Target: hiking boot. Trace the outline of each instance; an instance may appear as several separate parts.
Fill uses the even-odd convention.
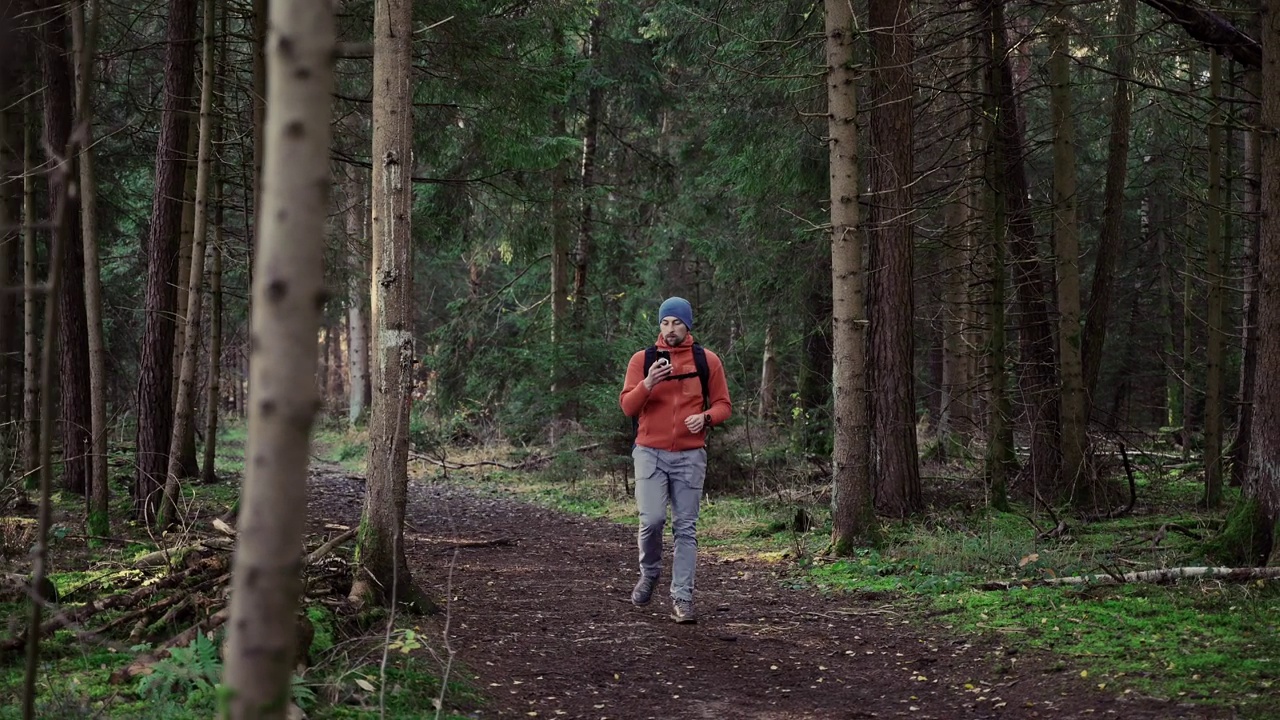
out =
[[[631,595],[631,601],[636,606],[642,606],[647,605],[650,601],[654,590],[657,585],[659,580],[659,576],[649,577],[641,576],[634,588]]]
[[[696,623],[696,615],[692,600],[678,599],[673,599],[671,618],[677,623]]]

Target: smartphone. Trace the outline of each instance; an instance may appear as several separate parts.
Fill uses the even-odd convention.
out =
[[[670,351],[664,351],[660,350],[656,352],[657,359],[661,360],[665,360],[670,365]]]

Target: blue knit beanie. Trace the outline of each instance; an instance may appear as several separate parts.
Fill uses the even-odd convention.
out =
[[[680,297],[670,297],[661,304],[659,312],[659,321],[668,317],[674,317],[680,320],[689,330],[693,330],[693,315],[690,303],[686,300]]]

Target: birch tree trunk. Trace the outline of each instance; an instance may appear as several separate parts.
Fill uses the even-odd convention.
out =
[[[212,130],[215,66],[215,0],[204,0],[202,74],[197,147],[196,180],[189,274],[186,284],[187,295],[182,348],[174,422],[170,441],[167,474],[159,521],[162,528],[177,520],[177,500],[180,478],[190,477],[184,464],[184,448],[195,427],[195,383],[198,360],[200,317],[210,190]]]
[[[774,324],[769,324],[766,329],[762,355],[760,395],[757,411],[757,419],[764,421],[772,417],[775,411],[776,399],[776,388],[778,369],[774,336]]]
[[[1079,233],[1075,131],[1071,105],[1070,48],[1069,18],[1066,6],[1059,4],[1050,25],[1050,41],[1053,49],[1050,61],[1051,107],[1053,120],[1054,194],[1054,241],[1057,278],[1058,328],[1058,357],[1061,394],[1059,402],[1059,432],[1062,490],[1086,505],[1095,502],[1087,466],[1087,404],[1082,374],[1080,308]]]
[[[187,143],[189,98],[193,77],[196,0],[173,0],[169,5],[166,37],[163,109],[157,148],[155,192],[146,249],[148,261],[145,295],[146,314],[139,365],[137,404],[136,478],[134,492],[135,511],[140,521],[152,522],[159,507],[168,466],[168,452],[173,420],[173,377],[174,313],[176,309],[175,278],[182,208],[181,197],[185,175],[183,157]]]
[[[1206,323],[1205,433],[1203,454],[1205,469],[1203,504],[1209,508],[1216,508],[1221,504],[1223,489],[1223,419],[1225,402],[1223,397],[1225,338],[1224,326],[1225,267],[1229,266],[1223,237],[1222,188],[1223,149],[1222,70],[1221,55],[1213,51],[1210,66],[1210,92],[1213,109],[1209,117],[1208,140],[1208,185],[1206,216],[1206,273],[1208,281]]]
[[[852,8],[848,0],[825,0],[825,39],[830,175],[833,317],[833,362],[834,424],[832,526],[831,545],[836,554],[849,555],[856,547],[873,541],[877,534],[871,479],[869,393],[866,384],[866,333],[867,327],[858,204],[858,172],[857,111],[853,45],[854,39]]]
[[[110,536],[107,452],[107,426],[105,359],[102,312],[102,295],[97,224],[97,189],[93,166],[92,96],[93,56],[101,8],[101,0],[94,4],[92,19],[87,25],[83,3],[71,3],[74,54],[78,67],[77,90],[77,108],[83,141],[79,156],[80,184],[84,263],[84,284],[90,378],[91,435],[89,511],[88,522],[90,535]]]
[[[412,192],[411,15],[411,0],[385,0],[375,5],[374,34],[372,217],[372,397],[367,489],[358,538],[357,558],[350,598],[358,604],[380,600],[392,606],[397,600],[431,609],[424,595],[414,586],[405,554],[403,533],[408,481],[407,472],[410,390],[415,353],[412,320],[413,257],[410,231]]]
[[[296,648],[296,614],[301,588],[301,558],[310,434],[317,403],[314,376],[317,336],[325,295],[323,284],[324,223],[329,209],[330,178],[331,100],[336,43],[334,3],[299,0],[274,0],[271,10],[270,102],[267,120],[262,212],[258,213],[260,247],[257,253],[251,331],[254,355],[246,470],[234,564],[223,682],[230,692],[222,717],[232,720],[272,720],[286,717]]]
[[[353,169],[348,176],[347,186],[350,197],[346,220],[348,237],[351,243],[349,272],[351,279],[348,289],[347,324],[348,328],[348,421],[353,426],[363,420],[369,403],[369,383],[368,302],[370,289],[368,265],[368,220],[369,208],[365,183],[360,182],[360,177]]]

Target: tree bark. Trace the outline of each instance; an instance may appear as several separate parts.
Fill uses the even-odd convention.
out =
[[[166,32],[163,108],[156,157],[156,181],[147,248],[148,265],[145,292],[146,314],[139,365],[137,408],[136,474],[134,492],[135,513],[140,520],[152,523],[159,506],[168,465],[168,451],[173,419],[173,350],[175,329],[172,315],[176,310],[175,278],[182,207],[181,199],[185,175],[183,157],[187,142],[190,95],[193,76],[196,0],[174,0],[170,3]]]
[[[914,299],[913,276],[914,230],[914,167],[913,140],[913,44],[910,0],[872,0],[869,4],[869,22],[874,63],[869,75],[870,113],[869,184],[870,203],[868,222],[872,292],[870,318],[876,470],[874,495],[877,512],[896,517],[907,517],[923,508],[917,452],[914,380]]]
[[[95,3],[91,21],[86,23],[84,3],[71,3],[74,54],[78,65],[77,92],[77,108],[83,141],[79,156],[84,266],[84,284],[90,388],[91,427],[90,482],[88,522],[90,535],[109,536],[109,501],[107,453],[107,426],[105,348],[102,313],[102,295],[97,224],[97,189],[93,166],[92,93],[94,48],[101,9],[101,1]]]
[[[1242,361],[1239,381],[1236,436],[1230,451],[1231,483],[1237,486],[1243,486],[1251,456],[1250,445],[1254,414],[1251,395],[1256,379],[1257,351],[1258,233],[1258,220],[1261,210],[1260,177],[1260,134],[1256,109],[1250,111],[1250,121],[1245,136],[1244,180],[1245,184],[1245,214],[1253,220],[1244,234],[1241,310],[1241,347]],[[1260,95],[1257,72],[1249,72],[1246,83],[1255,99]]]
[[[1087,405],[1081,361],[1082,342],[1080,320],[1081,295],[1077,179],[1075,132],[1071,106],[1070,47],[1069,21],[1066,5],[1059,4],[1051,21],[1050,40],[1053,49],[1050,61],[1051,107],[1053,120],[1054,196],[1054,242],[1059,319],[1058,332],[1058,362],[1060,382],[1059,427],[1062,490],[1084,505],[1096,503],[1087,465]]]
[[[1002,0],[981,0],[988,41],[985,48],[988,67],[986,95],[984,101],[986,160],[986,201],[988,236],[984,267],[990,274],[988,311],[989,327],[987,348],[988,366],[988,425],[985,470],[991,507],[1006,512],[1009,506],[1007,492],[1010,476],[1016,467],[1013,443],[1012,409],[1008,388],[1006,321],[1006,255],[1008,214],[1007,185],[1001,181],[1009,161],[1004,112],[1011,110],[1002,100],[1010,91],[1008,84],[1011,78],[1008,63]]]
[[[34,139],[32,129],[34,114],[34,101],[29,97],[24,104],[23,177],[23,283],[23,329],[24,336],[23,415],[24,421],[22,445],[23,470],[27,489],[34,489],[40,461],[38,451],[40,444],[41,420],[39,412],[40,403],[39,364],[39,342],[37,338],[37,316],[39,309],[37,271],[35,189]]]
[[[1105,204],[1084,328],[1082,355],[1085,394],[1091,406],[1097,405],[1096,393],[1109,321],[1116,263],[1123,248],[1124,232],[1125,195],[1131,135],[1132,99],[1129,86],[1132,71],[1136,0],[1121,0],[1117,20],[1117,43],[1114,59],[1115,80],[1104,192]]]
[[[1206,322],[1205,435],[1204,445],[1205,481],[1204,506],[1215,509],[1221,504],[1223,489],[1223,420],[1225,405],[1223,389],[1225,352],[1224,311],[1225,282],[1224,269],[1229,266],[1223,234],[1222,191],[1223,142],[1222,79],[1221,56],[1214,52],[1211,56],[1210,79],[1212,111],[1209,118],[1208,139],[1208,190],[1206,214],[1206,271],[1208,282]]]
[[[859,219],[857,111],[853,46],[854,40],[852,6],[844,0],[825,0],[825,33],[830,179],[833,316],[833,357],[834,429],[831,546],[835,554],[850,555],[856,547],[870,543],[877,535],[871,480],[869,393],[866,384],[866,314]]]
[[[1247,67],[1258,69],[1263,61],[1262,47],[1259,42],[1238,29],[1220,15],[1198,4],[1181,0],[1142,0],[1145,4],[1161,12],[1186,30],[1192,38]]]
[[[594,197],[595,175],[599,128],[603,109],[603,90],[600,80],[591,81],[587,99],[586,117],[584,121],[581,168],[580,172],[581,208],[578,242],[574,252],[574,310],[579,329],[583,329],[586,318],[586,284],[594,231]],[[604,22],[605,9],[600,7],[591,21],[586,51],[587,60],[593,71],[600,72],[600,45]]]
[[[766,328],[762,354],[761,369],[760,396],[757,408],[757,419],[763,421],[773,417],[776,405],[778,366],[774,336],[775,332],[774,326],[771,322]]]
[[[945,96],[951,118],[949,128],[953,138],[947,157],[949,198],[945,210],[946,237],[941,256],[942,284],[942,364],[937,432],[939,448],[944,455],[949,454],[955,444],[967,445],[975,430],[974,406],[975,376],[973,355],[967,338],[976,326],[973,303],[969,288],[977,285],[973,270],[974,254],[973,208],[976,201],[973,181],[976,176],[973,138],[975,114],[970,108],[975,95],[969,77],[977,50],[970,31],[952,44],[956,46],[954,55],[948,59],[951,69],[948,79],[951,92]],[[974,17],[973,3],[963,0],[961,17]]]
[[[1234,555],[1264,567],[1272,554],[1280,517],[1280,465],[1272,460],[1280,455],[1280,285],[1275,280],[1280,277],[1280,213],[1269,211],[1269,204],[1280,196],[1280,172],[1261,172],[1262,211],[1260,218],[1258,252],[1259,264],[1256,380],[1252,396],[1254,419],[1250,444],[1253,461],[1249,464],[1244,485],[1245,502],[1229,518],[1221,536],[1234,545]],[[1261,20],[1264,55],[1268,60],[1261,67],[1260,123],[1263,128],[1280,126],[1280,95],[1265,89],[1280,87],[1280,0],[1265,0]],[[1260,168],[1280,168],[1280,136],[1264,131],[1261,135]]]
[[[188,310],[190,274],[193,261],[193,242],[196,207],[196,185],[198,172],[196,158],[198,152],[199,134],[198,130],[199,116],[189,117],[188,144],[185,159],[186,166],[178,260],[176,296],[178,306],[175,316],[175,335],[173,352],[174,384],[173,390],[175,421],[181,394],[181,370]],[[179,477],[188,478],[198,475],[199,470],[196,458],[194,423],[187,423],[184,436],[177,450]]]
[[[9,291],[10,286],[21,286],[19,271],[22,256],[21,225],[21,194],[23,126],[19,72],[11,66],[0,68],[0,427],[7,429],[0,436],[0,452],[9,458],[9,439],[17,437],[6,431],[21,420],[22,368],[20,349],[22,324],[18,321],[19,293]],[[4,17],[0,22],[11,22],[10,18]],[[0,474],[1,482],[8,476]]]
[[[194,455],[195,399],[195,384],[198,359],[201,303],[209,206],[214,102],[215,60],[215,16],[214,0],[204,0],[202,73],[197,146],[196,181],[190,251],[189,275],[185,283],[186,293],[184,326],[181,335],[183,343],[179,367],[175,413],[169,448],[169,457],[160,520],[162,528],[177,520],[177,501],[180,479],[192,476],[184,465],[185,447],[190,437]]]
[[[373,393],[369,432],[368,480],[357,550],[358,563],[350,596],[357,604],[380,600],[392,606],[398,600],[432,609],[414,584],[405,554],[403,530],[407,498],[408,430],[412,371],[416,356],[413,332],[413,256],[410,230],[412,199],[412,114],[410,77],[411,59],[411,0],[386,0],[374,6],[373,153],[376,165],[372,179],[372,373]]]
[[[997,131],[1001,133],[1003,167],[998,172],[1003,181],[1012,276],[1017,300],[1016,324],[1018,328],[1021,369],[1021,392],[1025,406],[1024,413],[1031,436],[1030,463],[1022,469],[1034,488],[1059,496],[1058,417],[1056,363],[1048,302],[1049,288],[1039,253],[1029,198],[1030,192],[1025,168],[1022,113],[1014,91],[1012,69],[1007,57],[999,65],[1001,72]]]
[[[83,278],[84,256],[81,240],[79,206],[69,193],[68,185],[74,176],[59,167],[46,175],[51,216],[61,220],[53,230],[62,234],[58,241],[62,247],[61,280],[57,297],[60,320],[57,324],[58,342],[60,415],[62,447],[62,486],[68,491],[82,494],[89,490],[91,439],[90,377]],[[74,114],[73,105],[74,90],[68,44],[66,13],[59,9],[47,15],[43,32],[44,126],[44,146],[56,154],[55,165],[66,163],[74,170],[74,158],[60,155],[68,149],[73,149],[71,135]]]
[[[271,11],[270,110],[267,118],[263,194],[251,330],[254,357],[248,450],[233,578],[223,681],[230,692],[222,717],[232,720],[284,719],[288,705],[296,639],[294,616],[299,603],[305,514],[310,432],[318,405],[315,387],[316,339],[325,298],[323,273],[324,233],[331,184],[329,171],[331,98],[336,40],[333,4],[298,0],[274,0]]]
[[[348,421],[353,426],[363,420],[369,403],[369,370],[368,317],[367,313],[370,288],[368,266],[368,247],[367,222],[369,211],[365,186],[356,170],[351,168],[347,180],[349,197],[346,224],[350,250],[349,272],[351,280],[348,286],[347,313],[348,349]]]

